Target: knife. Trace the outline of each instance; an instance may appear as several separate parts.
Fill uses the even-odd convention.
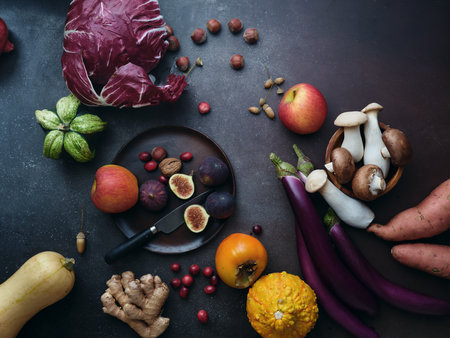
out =
[[[174,231],[184,223],[184,212],[187,207],[193,204],[197,204],[202,203],[209,193],[210,193],[214,190],[209,190],[202,193],[185,203],[181,205],[159,220],[150,227],[128,239],[107,253],[104,258],[106,263],[110,264],[129,253],[135,249],[142,246],[154,235],[160,232],[167,234],[169,234]]]

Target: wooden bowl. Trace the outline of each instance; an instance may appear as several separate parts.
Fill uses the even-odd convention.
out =
[[[329,141],[328,145],[326,149],[325,158],[325,163],[331,162],[331,153],[333,149],[340,147],[343,141],[343,135],[344,129],[340,127],[333,135]],[[404,167],[398,167],[396,171],[391,175],[393,168],[391,163],[391,167],[389,171],[388,177],[386,181],[386,189],[381,193],[377,196],[379,197],[387,193],[395,187],[403,173]],[[326,170],[330,179],[336,187],[347,195],[351,197],[356,198],[351,189],[351,184],[341,185],[337,180],[334,174]],[[379,121],[379,125],[382,131],[390,129],[390,127]]]

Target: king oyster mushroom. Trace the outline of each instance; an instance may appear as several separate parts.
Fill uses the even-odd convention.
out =
[[[341,147],[339,148],[335,148],[331,153],[331,162],[325,164],[326,169],[331,172],[335,175],[337,181],[341,184],[345,184],[351,181],[355,172],[355,164],[352,156],[350,152],[345,148]]]
[[[378,112],[384,108],[377,103],[371,103],[362,110],[362,112],[367,114],[368,119],[364,126],[365,145],[364,154],[364,164],[374,164],[378,166],[382,170],[384,178],[387,177],[389,170],[390,163],[389,159],[385,159],[381,154],[381,149],[385,147],[385,145],[382,139],[382,134],[379,126],[378,117]]]
[[[319,191],[325,200],[336,213],[342,221],[351,226],[364,229],[372,222],[375,216],[371,209],[367,207],[364,203],[348,196],[336,187],[333,183],[328,180],[326,171],[324,170],[318,169],[311,172],[306,179],[305,189],[311,193]]]
[[[360,131],[360,125],[366,123],[368,119],[367,115],[359,111],[351,111],[342,113],[338,116],[334,122],[335,125],[344,128],[344,138],[341,147],[347,149],[351,154],[355,163],[359,162],[363,158],[364,150],[363,144]]]
[[[383,132],[382,137],[385,147],[381,149],[381,153],[384,158],[390,158],[393,165],[398,167],[402,167],[409,163],[412,157],[412,148],[410,143],[408,139],[405,134],[401,131],[397,129],[388,129]]]
[[[385,190],[386,186],[382,170],[378,166],[371,164],[365,165],[358,169],[352,181],[352,190],[355,196],[359,199],[366,201],[371,201],[375,199]]]

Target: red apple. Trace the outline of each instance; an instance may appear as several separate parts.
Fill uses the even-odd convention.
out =
[[[318,89],[311,85],[306,83],[299,83],[290,88],[284,95],[278,107],[278,115],[283,124],[290,130],[298,134],[310,134],[315,132],[320,129],[324,122],[327,114],[327,105],[325,99]]]
[[[91,191],[91,198],[94,205],[100,210],[107,213],[118,213],[123,212],[131,208],[137,203],[139,196],[139,189],[137,179],[134,174],[122,166],[109,164],[101,167],[96,171],[95,177]]]

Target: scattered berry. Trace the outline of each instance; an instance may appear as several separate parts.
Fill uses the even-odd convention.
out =
[[[199,321],[200,322],[204,324],[208,322],[208,315],[206,311],[204,310],[200,310],[197,315],[197,317]]]
[[[145,170],[150,172],[156,170],[158,166],[156,162],[152,160],[153,161],[150,161],[146,163],[145,162],[144,168]]]
[[[218,284],[219,280],[218,276],[216,275],[212,275],[210,279],[210,284],[214,286]]]
[[[228,23],[228,27],[230,31],[234,34],[235,34],[242,30],[243,26],[242,22],[241,20],[237,18],[232,18]]]
[[[139,159],[144,162],[147,162],[151,160],[151,154],[148,152],[144,151],[139,154]]]
[[[193,157],[192,153],[188,152],[185,152],[180,155],[180,160],[184,161],[185,162],[190,161]]]
[[[184,286],[182,286],[179,293],[180,297],[183,298],[183,299],[188,297],[189,292],[189,288],[188,288]]]
[[[219,32],[221,28],[221,23],[216,19],[211,19],[207,22],[206,26],[209,32],[210,32],[213,34],[215,34]]]
[[[262,228],[261,225],[257,224],[253,226],[252,229],[253,233],[258,235],[259,234],[263,233],[262,232]]]
[[[173,272],[177,272],[181,270],[180,269],[181,267],[179,263],[172,263],[170,267],[170,268]]]
[[[180,44],[178,38],[176,36],[172,35],[168,37],[167,40],[169,43],[168,50],[171,51],[176,51],[180,48]]]
[[[173,279],[172,279],[170,283],[173,288],[176,289],[180,287],[181,286],[181,282],[179,278],[175,278]]]
[[[203,270],[203,275],[208,278],[210,278],[213,274],[213,270],[212,268],[208,266],[209,267],[205,267]]]
[[[201,28],[197,28],[192,32],[191,37],[192,41],[197,44],[201,44],[205,42],[207,37],[206,32],[204,29]]]
[[[164,184],[167,184],[168,182],[168,178],[163,175],[160,175],[158,179],[159,181],[160,182]]]
[[[194,281],[193,277],[191,275],[187,274],[188,275],[183,276],[181,281],[184,286],[188,287],[192,285]]]
[[[190,62],[189,58],[184,56],[180,56],[182,57],[177,58],[176,63],[177,68],[181,71],[184,72],[188,70]]]
[[[206,114],[210,112],[210,106],[207,102],[203,101],[204,102],[200,102],[198,106],[198,109],[201,114]]]
[[[200,270],[200,267],[196,264],[194,264],[189,267],[189,271],[191,275],[195,275],[199,274]]]
[[[205,287],[204,290],[205,293],[210,295],[215,293],[216,289],[216,287],[212,285],[209,285]]]

